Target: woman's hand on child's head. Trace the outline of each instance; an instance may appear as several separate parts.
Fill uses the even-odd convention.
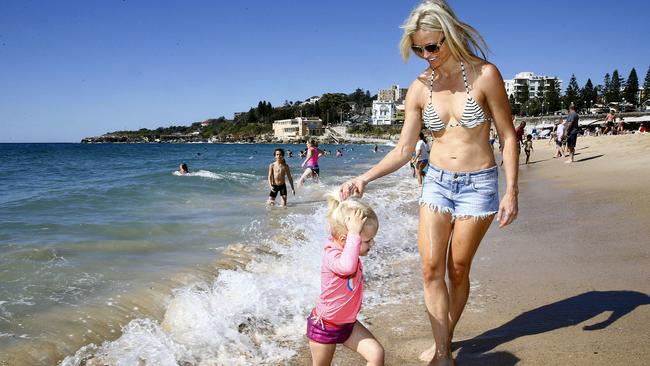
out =
[[[345,220],[348,231],[348,235],[351,234],[355,234],[359,235],[361,232],[367,218],[363,214],[362,210],[355,210],[351,214],[347,216]]]

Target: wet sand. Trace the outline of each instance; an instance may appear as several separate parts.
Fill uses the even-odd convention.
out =
[[[520,165],[520,214],[516,222],[505,229],[498,229],[495,222],[476,253],[471,276],[473,289],[466,310],[457,327],[453,348],[458,365],[647,365],[650,361],[650,296],[650,193],[650,135],[579,137],[575,164],[565,164],[563,159],[553,159],[554,145],[545,140],[535,141],[530,165]],[[386,365],[427,365],[418,359],[420,352],[430,346],[432,339],[423,301],[418,261],[411,260],[395,264],[413,269],[398,281],[415,295],[397,305],[386,305],[362,310],[364,322],[386,348]],[[333,365],[365,365],[360,356],[339,346]],[[309,351],[305,347],[293,361],[293,365],[311,365]]]

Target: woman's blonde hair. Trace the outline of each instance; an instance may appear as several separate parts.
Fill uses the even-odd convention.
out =
[[[348,216],[356,210],[360,210],[362,212],[363,216],[367,218],[365,224],[369,224],[374,225],[378,228],[379,225],[377,216],[373,209],[366,203],[354,197],[351,197],[343,201],[340,200],[339,191],[329,193],[326,195],[328,206],[326,217],[330,227],[331,235],[336,238],[347,234],[347,229],[345,219]]]
[[[476,29],[467,24],[460,21],[456,16],[445,0],[425,0],[412,11],[401,27],[404,31],[399,47],[403,60],[407,63],[412,43],[411,37],[417,30],[424,30],[434,32],[442,32],[445,38],[445,42],[448,46],[453,57],[458,60],[463,61],[469,65],[472,57],[477,57],[479,52],[484,60],[489,50],[483,38]]]

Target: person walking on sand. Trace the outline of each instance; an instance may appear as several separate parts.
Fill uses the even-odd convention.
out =
[[[425,173],[425,169],[428,165],[428,157],[430,150],[423,132],[420,132],[418,141],[415,148],[415,156],[413,159],[417,172],[418,183],[418,187],[422,187],[422,183]]]
[[[565,163],[573,163],[574,161],[575,147],[577,142],[578,132],[578,126],[579,116],[576,111],[576,106],[572,103],[569,108],[569,113],[566,120],[565,132],[567,148],[570,155],[570,159],[566,160]]]
[[[524,151],[526,156],[526,160],[525,164],[529,164],[530,155],[532,150],[533,150],[533,143],[532,138],[533,140],[533,136],[532,134],[528,134],[525,141],[524,142]]]
[[[321,266],[321,293],[318,303],[307,318],[307,335],[312,358],[312,364],[320,366],[330,365],[336,349],[336,344],[341,344],[363,356],[369,365],[384,365],[384,349],[371,332],[356,318],[361,308],[364,288],[363,267],[359,257],[366,256],[375,243],[374,239],[379,227],[377,215],[365,202],[355,199],[340,202],[339,193],[335,192],[327,195],[328,209],[326,214],[330,233],[330,239],[326,246]]]
[[[271,189],[267,203],[270,205],[274,205],[278,193],[280,194],[282,201],[282,206],[286,206],[287,202],[287,189],[285,179],[285,175],[290,184],[292,192],[295,196],[295,191],[292,176],[289,167],[284,158],[284,150],[280,148],[276,148],[274,152],[275,161],[269,165],[268,178],[268,183]]]
[[[565,121],[561,118],[558,124],[557,124],[555,140],[556,144],[556,152],[554,158],[564,157],[564,151],[563,147],[565,136]]]
[[[547,144],[555,143],[557,134],[557,128],[559,124],[559,122],[556,122],[553,127],[550,133],[550,137],[548,142]]]
[[[433,335],[433,345],[419,356],[431,365],[452,365],[451,341],[469,295],[469,274],[474,254],[495,216],[501,228],[514,222],[518,211],[518,169],[517,142],[508,99],[500,73],[496,67],[485,60],[485,42],[475,29],[459,20],[445,0],[426,0],[415,8],[402,26],[404,31],[400,44],[402,56],[407,61],[410,51],[425,61],[428,67],[409,87],[406,97],[405,119],[398,144],[378,163],[366,172],[342,184],[340,190],[343,199],[353,195],[362,196],[369,183],[395,171],[405,164],[414,150],[422,125],[433,133],[435,140],[430,153],[428,170],[424,180],[420,200],[418,232],[418,244],[423,279],[425,303]],[[493,123],[502,142],[506,186],[504,195],[499,201],[497,169],[494,155],[489,144],[489,129]],[[449,287],[445,281],[446,273],[449,277]],[[482,58],[477,56],[476,51],[481,51]]]
[[[302,186],[305,180],[312,176],[317,183],[319,181],[320,173],[318,162],[319,157],[325,154],[325,152],[318,148],[318,144],[315,139],[311,139],[307,144],[307,149],[305,161],[301,164],[302,168],[307,167],[302,175],[299,180],[298,185],[299,189]]]
[[[515,130],[517,140],[518,144],[518,152],[520,152],[520,150],[523,145],[524,141],[523,137],[525,133],[526,122],[524,121],[523,120]]]

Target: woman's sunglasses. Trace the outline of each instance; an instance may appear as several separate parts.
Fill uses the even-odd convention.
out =
[[[446,39],[443,34],[442,38],[439,42],[427,44],[428,45],[420,46],[413,45],[412,44],[411,49],[416,55],[421,56],[423,55],[425,50],[430,53],[434,53],[439,51]]]

